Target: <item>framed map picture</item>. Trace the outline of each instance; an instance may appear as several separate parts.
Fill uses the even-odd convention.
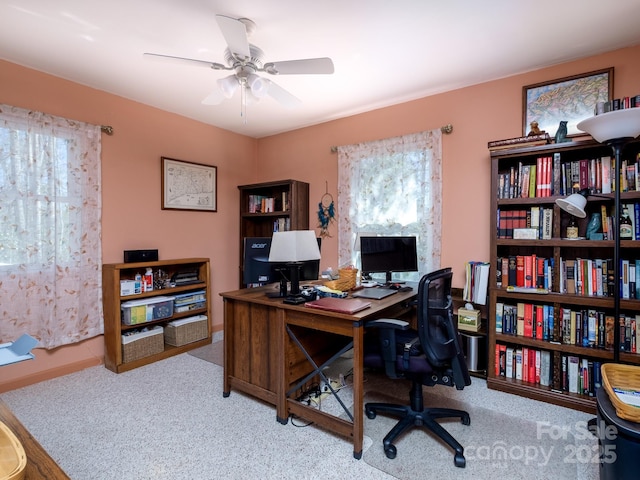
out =
[[[161,157],[162,187],[162,209],[193,210],[217,212],[217,167],[208,165],[183,161],[165,157]]]
[[[538,128],[553,137],[557,131],[560,121],[567,121],[567,135],[572,136],[585,133],[578,130],[576,126],[579,122],[594,115],[597,102],[611,101],[613,97],[613,67],[599,70],[523,87],[523,136],[527,135],[531,127],[531,122],[538,122]]]

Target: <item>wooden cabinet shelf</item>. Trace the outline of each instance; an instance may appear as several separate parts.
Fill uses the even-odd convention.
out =
[[[243,280],[244,258],[244,239],[248,237],[271,237],[274,231],[283,230],[309,230],[309,183],[289,179],[285,180],[238,186],[240,198],[240,235],[239,284],[240,288],[244,288]]]
[[[624,340],[625,326],[640,320],[640,302],[633,293],[616,301],[614,294],[617,290],[612,265],[640,260],[640,240],[623,240],[618,243],[612,235],[602,240],[566,239],[566,229],[571,217],[557,205],[555,201],[588,186],[592,193],[587,197],[586,218],[577,220],[580,237],[585,237],[590,219],[604,212],[608,218],[615,204],[615,193],[599,194],[607,165],[612,184],[615,177],[612,148],[593,141],[581,141],[491,152],[490,262],[494,270],[489,286],[488,325],[488,387],[580,410],[595,412],[595,388],[599,380],[599,367],[605,362],[622,362],[640,365],[640,345],[635,346],[636,330],[632,334],[632,352],[621,349],[621,331]],[[528,271],[530,287],[548,286],[548,294],[507,291],[507,285],[521,286],[522,276],[515,283],[513,270],[520,258],[528,259],[533,266],[542,257],[542,272],[534,268]],[[541,384],[539,377],[542,373],[538,362],[530,371],[535,378],[517,377],[514,362],[508,370],[506,363],[529,356],[536,363],[543,357],[550,366],[548,378]],[[639,162],[640,143],[634,142],[624,150],[622,158],[631,165]],[[640,204],[640,192],[633,186],[620,193],[621,204]],[[513,239],[512,228],[532,228],[538,231],[534,239]],[[509,325],[501,316],[509,305]],[[521,181],[534,171],[533,183]],[[593,346],[584,346],[583,332]],[[574,263],[583,267],[579,272],[570,268]],[[542,327],[538,327],[538,315],[542,315]],[[541,170],[550,172],[543,177],[539,175]],[[522,318],[525,305],[530,311]],[[521,326],[528,321],[526,334]],[[567,268],[574,276],[567,275]],[[582,291],[589,284],[589,291]]]
[[[103,286],[105,365],[110,370],[119,373],[202,346],[211,343],[212,327],[210,289],[210,263],[208,258],[188,258],[150,262],[107,264],[103,265]],[[139,330],[159,326],[165,327],[168,322],[204,314],[207,318],[207,337],[179,346],[175,346],[165,343],[162,337],[162,346],[151,354],[131,361],[124,361],[122,335],[128,333],[134,333]],[[172,316],[160,319],[129,325],[122,322],[122,303],[134,300],[152,299],[165,296],[171,297],[192,292],[204,292],[203,305],[183,312],[174,311]],[[155,273],[161,269],[169,278],[174,274],[187,271],[196,273],[199,282],[159,289],[132,295],[120,295],[120,280],[133,280],[137,273],[143,274],[148,267]]]

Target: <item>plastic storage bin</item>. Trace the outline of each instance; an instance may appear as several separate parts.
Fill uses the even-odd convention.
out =
[[[133,325],[171,317],[174,310],[174,297],[166,296],[159,296],[150,298],[129,301],[121,303],[122,317],[122,323],[129,325]]]
[[[196,291],[174,296],[174,312],[178,313],[187,312],[194,310],[201,309],[206,307],[206,291],[202,290]]]

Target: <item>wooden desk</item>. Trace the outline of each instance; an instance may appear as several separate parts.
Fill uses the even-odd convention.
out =
[[[417,288],[411,292],[399,292],[382,300],[371,300],[372,307],[352,315],[323,311],[302,306],[285,305],[281,299],[266,298],[265,292],[269,286],[221,293],[224,301],[224,397],[228,396],[232,389],[244,392],[276,406],[276,419],[281,423],[286,424],[291,413],[313,422],[333,432],[353,439],[355,459],[362,456],[363,432],[363,325],[365,321],[377,318],[399,318],[413,310],[409,303],[416,296]],[[301,346],[320,367],[341,349],[348,348],[353,344],[353,421],[346,420],[315,409],[297,401],[297,392],[286,393],[302,379],[315,371],[299,347]]]
[[[25,472],[25,480],[45,479],[50,480],[64,480],[69,478],[53,459],[49,455],[37,441],[13,414],[6,404],[0,398],[0,421],[4,422],[20,441],[25,451],[27,458],[27,464]]]

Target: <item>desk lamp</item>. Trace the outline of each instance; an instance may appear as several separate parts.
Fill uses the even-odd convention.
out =
[[[615,205],[614,222],[616,228],[614,234],[614,279],[614,312],[615,318],[619,318],[620,300],[620,241],[619,222],[621,211],[620,188],[621,151],[626,145],[640,135],[640,108],[629,108],[631,109],[616,110],[588,118],[578,123],[576,128],[589,134],[597,141],[611,147],[615,155],[614,180],[614,201]],[[583,218],[585,214],[584,209],[588,192],[582,192],[571,195],[565,199],[558,199],[556,202],[559,207],[571,214]],[[614,335],[619,339],[619,322],[614,322]],[[617,361],[618,351],[616,350],[615,354]]]
[[[321,258],[316,237],[315,232],[311,230],[297,230],[295,231],[274,232],[272,239],[269,257],[269,262],[285,262],[290,272],[290,295],[295,296],[300,294],[299,281],[299,273],[302,262],[310,260],[317,260]]]

